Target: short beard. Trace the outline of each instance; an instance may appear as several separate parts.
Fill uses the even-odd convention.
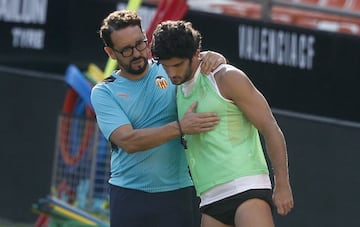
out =
[[[118,64],[122,67],[124,71],[130,74],[139,75],[143,73],[146,69],[148,65],[148,59],[144,57],[138,57],[140,58],[132,59],[132,60],[129,65],[121,64],[123,63],[118,60]],[[133,61],[140,60],[138,59],[143,59],[144,63],[144,66],[140,68],[136,69],[133,69],[131,66],[131,62]]]
[[[188,59],[191,61],[189,61],[189,65],[188,68],[184,74],[184,76],[182,82],[180,84],[184,83],[192,79],[191,76],[193,75],[192,66],[192,59]]]

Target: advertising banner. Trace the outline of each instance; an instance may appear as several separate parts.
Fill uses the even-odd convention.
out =
[[[209,49],[221,52],[231,63],[243,70],[251,79],[268,100],[271,107],[286,110],[352,121],[360,121],[360,110],[355,103],[355,98],[360,96],[358,86],[360,82],[360,37],[351,35],[305,29],[289,25],[266,23],[262,21],[209,13],[199,12],[190,10],[186,15],[185,19],[191,21],[196,28],[200,30],[203,36],[203,50]],[[67,0],[58,1],[40,0],[13,0],[9,1],[0,1],[0,65],[28,68],[59,73],[64,73],[66,68],[70,64],[75,64],[81,69],[85,69],[89,63],[94,63],[103,69],[107,59],[102,43],[98,35],[98,31],[102,20],[109,12],[126,6],[126,1],[96,0],[79,0],[75,1]],[[148,26],[157,6],[143,4],[139,10],[144,22],[144,29]]]
[[[193,22],[194,27],[201,31],[203,38],[203,49],[209,49],[219,51],[227,57],[230,63],[237,66],[247,74],[259,89],[266,97],[273,108],[283,109],[298,112],[351,121],[360,121],[360,110],[355,103],[356,97],[360,97],[360,93],[358,87],[360,83],[360,37],[330,32],[311,30],[298,27],[279,24],[264,23],[264,22],[190,11],[187,15],[186,19]]]

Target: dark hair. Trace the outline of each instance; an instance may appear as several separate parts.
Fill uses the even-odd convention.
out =
[[[111,39],[111,36],[112,32],[125,28],[129,26],[138,26],[142,31],[141,22],[141,18],[135,11],[125,10],[121,10],[119,11],[115,11],[109,14],[103,21],[99,31],[100,37],[103,41],[105,45],[106,46],[113,47],[113,43]]]
[[[192,23],[180,20],[181,21],[166,21],[159,24],[154,31],[152,41],[151,48],[154,59],[159,60],[169,59],[173,57],[186,58],[191,59],[198,49],[201,50],[201,40],[202,38],[200,32],[196,30],[192,27]]]

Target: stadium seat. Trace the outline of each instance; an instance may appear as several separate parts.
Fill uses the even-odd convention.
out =
[[[211,4],[211,8],[216,8],[221,9],[222,13],[226,15],[236,16],[243,17],[251,19],[260,19],[261,17],[261,5],[253,2],[244,2],[238,1],[230,4],[229,3],[225,4],[217,3],[213,3]]]
[[[347,0],[320,0],[318,4],[319,6],[326,7],[339,8],[343,8],[346,1]]]
[[[289,2],[301,4],[306,4],[317,5],[319,1],[322,1],[320,0],[288,0]]]
[[[272,13],[272,21],[276,23],[292,24],[294,20],[293,16],[291,14],[285,13]]]
[[[322,30],[347,33],[359,35],[360,22],[360,18],[342,16],[334,14],[316,11],[316,9],[312,10],[308,10],[296,8],[295,4],[305,4],[320,7],[326,7],[340,9],[359,11],[360,13],[360,0],[284,0],[290,3],[294,3],[294,7],[273,5],[271,8],[271,18],[274,23],[279,23],[293,25]],[[262,19],[262,5],[258,2],[246,0],[224,0],[220,1],[210,0],[187,0],[191,10],[192,9],[199,10],[226,15],[251,19]]]
[[[279,19],[287,18],[290,23],[300,26],[317,29],[330,31],[337,32],[342,32],[354,34],[359,34],[360,20],[355,18],[346,17],[330,14],[308,11],[286,7],[276,6],[272,8],[272,17],[275,22],[286,22],[286,20],[280,21]]]
[[[360,25],[358,24],[342,22],[340,23],[339,24],[339,30],[337,31],[344,33],[349,33],[353,34],[360,35]]]
[[[360,11],[360,0],[346,0],[345,5],[344,3],[344,8],[348,10],[359,11]]]

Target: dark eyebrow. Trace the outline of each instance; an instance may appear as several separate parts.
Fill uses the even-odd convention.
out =
[[[138,44],[145,40],[147,39],[145,38],[144,38],[137,40],[135,43],[136,46]],[[128,45],[119,49],[120,50],[124,50],[126,48],[130,48],[135,46],[132,45]]]
[[[183,60],[175,64],[169,65],[168,65],[161,63],[161,60],[158,60],[158,63],[162,64],[164,67],[177,67],[183,64],[186,60],[186,59]]]
[[[173,65],[166,65],[164,66],[173,67],[177,67],[183,64],[184,64],[185,60],[183,60]]]
[[[185,61],[186,60],[182,60],[182,61],[174,65],[172,65],[176,67],[182,65]]]

